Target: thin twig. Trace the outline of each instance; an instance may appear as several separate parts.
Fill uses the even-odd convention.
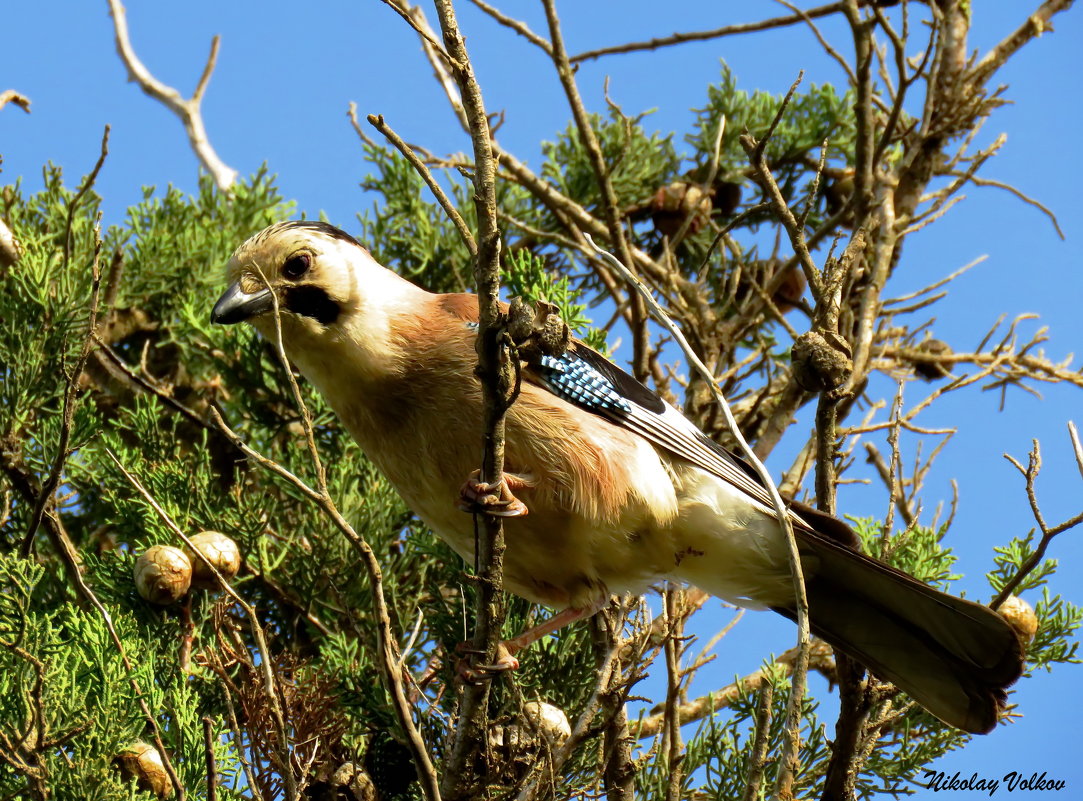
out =
[[[535,33],[523,22],[504,14],[498,9],[481,0],[471,0],[471,2],[501,24],[513,30],[544,51],[547,55],[552,56],[552,46],[545,38]]]
[[[788,673],[792,671],[797,658],[798,648],[791,648],[776,658],[775,662],[756,671],[718,690],[683,704],[679,707],[679,718],[682,726],[700,720],[722,709],[726,709],[740,698],[763,687],[773,673],[781,667]],[[834,681],[834,661],[832,648],[821,640],[814,640],[810,649],[810,668],[822,673]],[[665,724],[664,715],[658,711],[632,724],[633,734],[640,740],[655,737]]]
[[[800,9],[786,0],[774,0],[784,6],[805,22],[816,38],[821,47],[840,67],[846,75],[852,85],[857,85],[857,78],[849,64],[830,43],[815,23],[810,13]]]
[[[666,664],[667,687],[664,713],[665,725],[663,737],[663,744],[668,772],[665,801],[680,801],[683,776],[682,764],[684,760],[683,745],[680,732],[680,723],[678,708],[680,700],[681,680],[679,659],[681,647],[680,639],[683,619],[677,612],[677,591],[672,587],[667,587],[663,595],[663,613],[667,628],[664,645]]]
[[[553,753],[549,770],[553,774],[560,775],[560,771],[579,745],[592,733],[592,726],[601,706],[603,697],[609,691],[616,663],[619,661],[619,647],[613,647],[608,653],[597,670],[597,677],[591,695],[575,723],[570,737]],[[526,784],[517,796],[515,801],[529,801],[535,797],[544,776],[538,776],[534,782]]]
[[[110,614],[84,579],[73,560],[73,554],[61,550],[60,555],[62,560],[68,563],[68,568],[78,591],[88,604],[93,607],[102,618],[111,641],[119,653],[123,667],[126,671],[129,685],[147,724],[151,730],[154,744],[160,755],[178,801],[185,801],[186,795],[185,790],[173,765],[165,746],[157,715],[151,711],[134,675],[135,668],[129,658],[114,625]]]
[[[908,526],[916,522],[914,510],[909,505],[905,498],[898,494],[892,489],[896,482],[893,478],[893,472],[891,468],[884,460],[882,455],[873,443],[866,441],[865,446],[867,454],[867,461],[873,465],[885,486],[895,496],[895,503],[900,515]]]
[[[295,401],[301,411],[302,420],[307,421],[306,436],[321,490],[314,489],[301,479],[277,463],[254,450],[228,426],[216,407],[210,406],[211,419],[229,441],[265,469],[285,479],[314,502],[360,554],[368,576],[376,625],[377,643],[382,676],[391,698],[397,721],[405,734],[426,801],[440,801],[435,769],[422,738],[412,718],[412,711],[398,666],[400,661],[383,587],[382,570],[371,546],[353,528],[341,514],[327,490],[325,474],[314,443],[310,416],[285,354],[281,338],[280,312],[276,295],[272,294],[276,327],[276,353],[288,376]]]
[[[982,178],[975,175],[965,174],[966,179],[978,186],[999,188],[1009,192],[1024,202],[1038,209],[1048,217],[1060,239],[1065,240],[1065,235],[1054,212],[1039,201],[1027,195],[1017,188],[1007,183],[991,179]],[[952,173],[952,175],[959,176],[964,175],[959,173]]]
[[[394,10],[424,41],[433,52],[437,54],[454,70],[462,70],[462,64],[444,49],[436,39],[434,33],[425,26],[421,25],[414,15],[409,3],[402,0],[380,0],[386,5]]]
[[[454,224],[472,257],[476,258],[478,249],[471,231],[454,205],[441,188],[425,165],[409,145],[396,134],[385,121],[383,115],[367,115],[367,121],[385,136],[389,142],[397,148],[421,177]],[[355,107],[351,105],[351,117],[356,120]]]
[[[554,0],[541,0],[548,24],[553,52],[552,59],[572,112],[580,139],[587,154],[602,200],[602,207],[609,239],[620,261],[630,269],[635,263],[623,226],[619,203],[600,143],[577,87],[574,70],[568,58]],[[642,301],[633,300],[631,333],[633,340],[632,372],[639,381],[646,380],[649,370],[650,343]]]
[[[951,282],[971,269],[987,260],[988,254],[983,254],[950,274],[926,286],[919,290],[881,301],[884,307],[894,306],[911,300],[934,291]]]
[[[837,2],[807,10],[800,14],[774,18],[757,22],[731,25],[711,30],[678,33],[641,42],[635,42],[586,51],[570,58],[573,64],[610,55],[657,49],[692,41],[701,41],[739,34],[755,32],[797,24],[803,21],[805,17],[816,18],[836,13],[841,10],[842,3]]]
[[[756,171],[758,181],[787,232],[806,277],[814,299],[818,302],[823,294],[823,279],[811,256],[803,229],[799,225],[776,182],[764,158],[764,148],[780,121],[787,106],[803,77],[803,70],[790,88],[767,131],[758,142],[751,134],[744,134],[739,139],[750,159],[751,164]]]

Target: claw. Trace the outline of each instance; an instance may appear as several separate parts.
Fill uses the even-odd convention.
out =
[[[493,484],[480,481],[480,470],[473,472],[460,491],[459,509],[466,512],[474,513],[478,512],[501,517],[520,517],[528,514],[528,509],[520,500],[513,495],[508,477],[504,475],[499,483]]]
[[[469,658],[465,658],[459,661],[457,672],[462,681],[472,684],[479,684],[485,681],[489,681],[500,673],[518,669],[519,662],[504,644],[500,643],[497,647],[495,663],[491,664],[471,664]],[[460,646],[456,650],[460,653],[471,655],[482,655],[483,652],[473,649]]]

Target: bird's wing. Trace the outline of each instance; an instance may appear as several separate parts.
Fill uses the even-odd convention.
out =
[[[743,460],[709,438],[671,405],[597,352],[577,340],[560,356],[542,356],[528,365],[525,377],[563,399],[636,433],[661,448],[713,474],[740,490],[767,514],[774,514],[771,498],[753,468]]]

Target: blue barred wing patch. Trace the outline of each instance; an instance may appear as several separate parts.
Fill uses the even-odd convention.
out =
[[[596,412],[631,412],[631,405],[615,388],[612,382],[589,364],[571,352],[558,357],[543,355],[535,369],[547,389],[562,399]]]
[[[543,355],[533,367],[544,387],[558,397],[596,413],[615,412],[631,413],[631,403],[616,389],[612,381],[587,362],[570,351],[558,357]],[[466,326],[473,332],[479,327],[477,322],[469,321]]]

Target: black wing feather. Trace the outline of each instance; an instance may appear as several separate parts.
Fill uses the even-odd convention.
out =
[[[575,341],[569,350],[608,380],[623,397],[647,410],[656,414],[663,414],[666,404],[662,398],[596,351],[580,342]]]
[[[768,514],[774,514],[770,497],[754,468],[738,456],[706,436],[690,421],[655,393],[603,356],[579,341],[574,341],[562,357],[543,357],[543,362],[532,366],[542,385],[562,398],[634,432],[674,455],[694,464],[726,481],[746,494]],[[609,403],[599,403],[597,391],[582,393],[569,391],[567,379],[570,374],[581,376],[596,387],[600,381],[627,402],[620,409]]]

